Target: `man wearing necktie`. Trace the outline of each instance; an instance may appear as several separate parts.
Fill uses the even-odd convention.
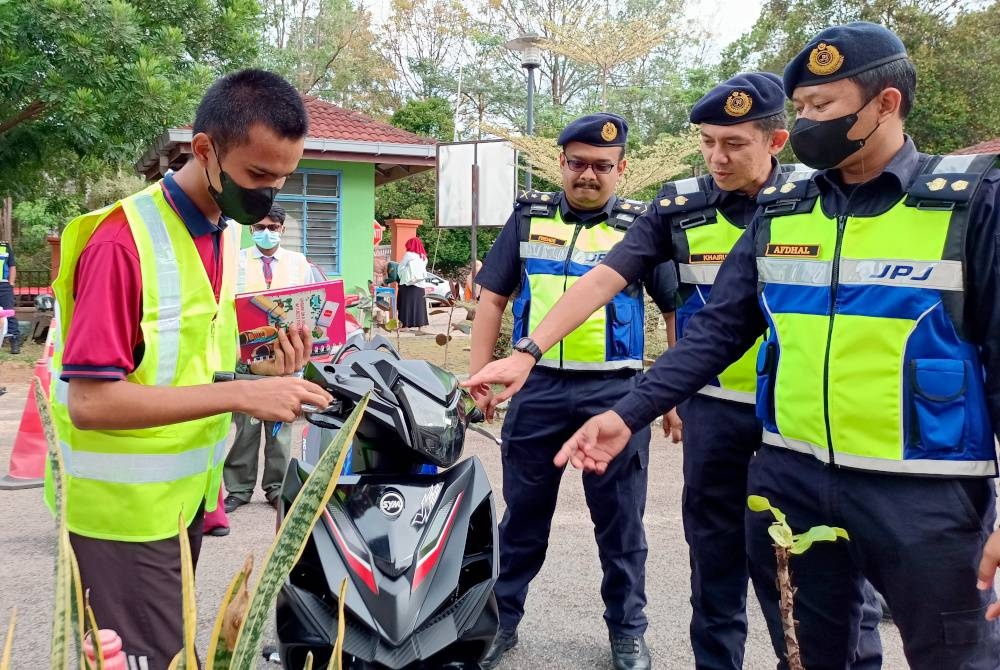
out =
[[[261,486],[270,504],[276,505],[284,473],[290,456],[291,424],[276,425],[271,422],[262,422],[242,414],[234,414],[237,430],[235,440],[225,462],[224,479],[227,496],[224,501],[225,511],[229,513],[250,501],[256,483],[262,427],[264,440],[264,469]],[[284,231],[285,210],[275,204],[266,218],[251,226],[254,246],[241,251],[237,279],[237,293],[242,293],[310,284],[311,268],[304,254],[280,247],[281,235]]]

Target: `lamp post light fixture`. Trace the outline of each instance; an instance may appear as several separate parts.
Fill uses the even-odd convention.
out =
[[[538,45],[541,38],[535,34],[524,34],[505,43],[506,48],[519,54],[521,58],[521,67],[526,70],[527,78],[527,111],[526,134],[530,137],[533,133],[534,80],[533,71],[541,66],[541,51]],[[525,184],[526,190],[530,190],[532,185],[532,177],[530,163],[528,163],[525,176]]]

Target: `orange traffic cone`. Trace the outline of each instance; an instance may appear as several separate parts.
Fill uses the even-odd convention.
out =
[[[32,379],[10,460],[8,474],[0,480],[0,490],[22,489],[37,487],[43,485],[45,465],[47,456],[47,446],[35,398],[36,379]],[[46,352],[43,358],[36,361],[35,368],[35,377],[41,382],[43,390],[48,394],[50,382],[49,360],[52,350],[52,345],[46,347]]]

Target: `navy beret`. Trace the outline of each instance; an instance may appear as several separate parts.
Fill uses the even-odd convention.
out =
[[[752,72],[739,74],[712,89],[695,104],[690,113],[690,122],[695,124],[706,123],[716,125],[733,125],[768,117],[784,112],[785,99],[780,78],[775,74],[763,72]]]
[[[893,32],[881,25],[868,22],[855,22],[844,25],[826,28],[814,37],[799,54],[792,59],[784,70],[783,84],[785,92],[789,98],[797,87],[816,85],[847,78],[891,62],[907,58],[907,52],[902,42]]]
[[[569,123],[558,137],[557,144],[563,146],[570,142],[579,142],[597,147],[612,146],[625,146],[628,130],[628,126],[624,118],[615,114],[602,112],[583,116]]]

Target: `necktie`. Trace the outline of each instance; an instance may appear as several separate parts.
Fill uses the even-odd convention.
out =
[[[260,256],[263,264],[263,274],[266,286],[270,288],[273,276],[271,265],[274,259],[268,256]]]

